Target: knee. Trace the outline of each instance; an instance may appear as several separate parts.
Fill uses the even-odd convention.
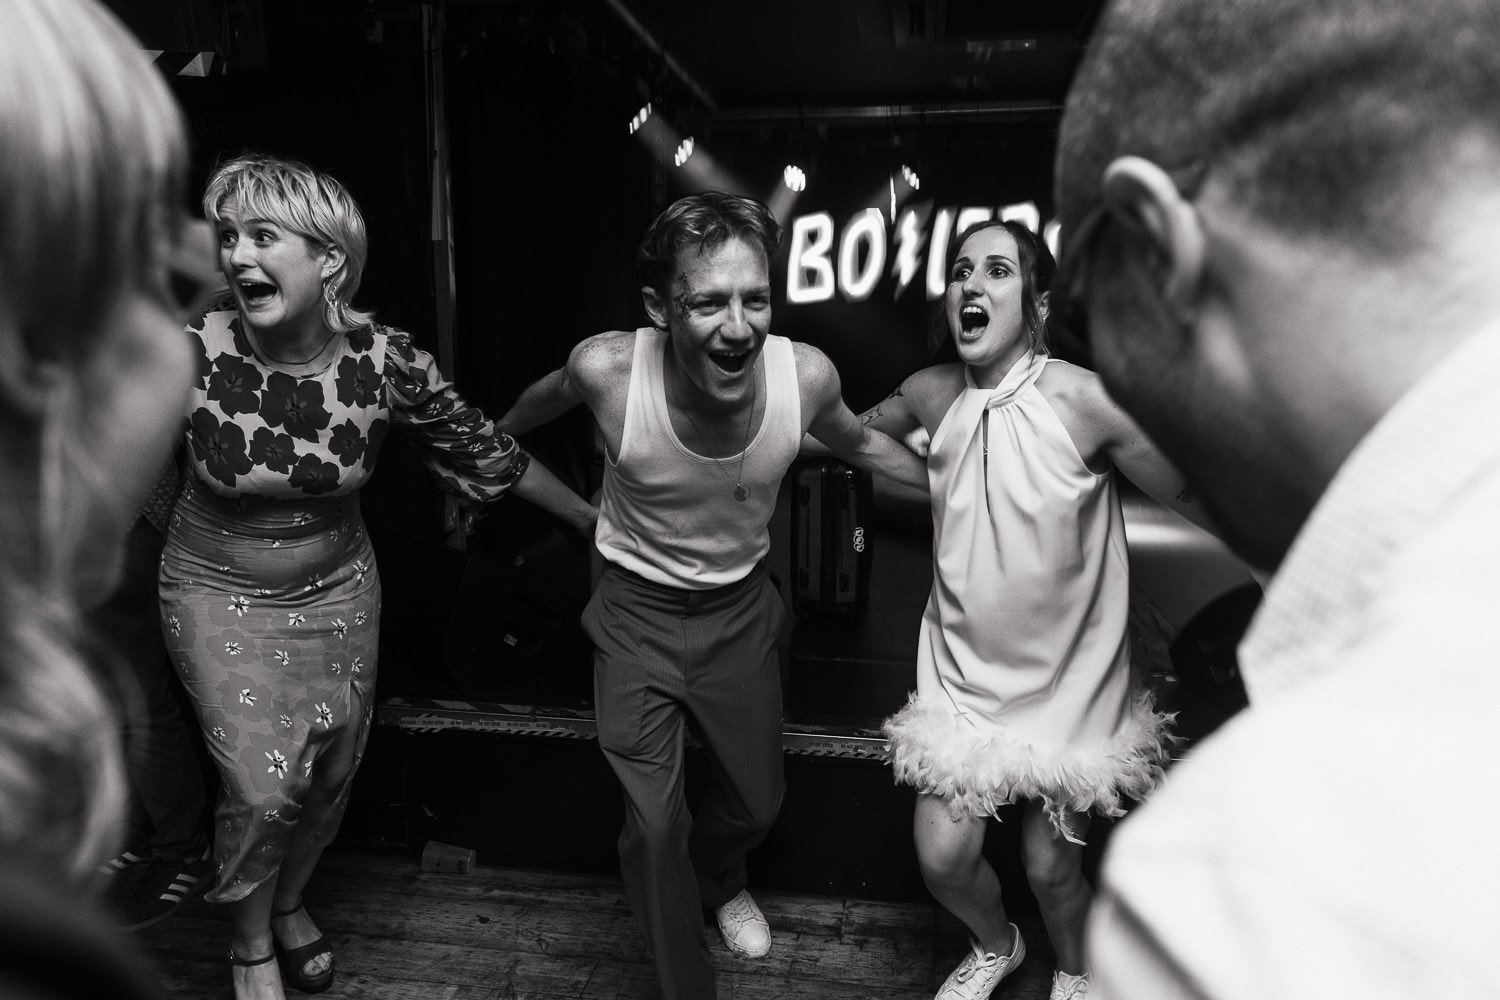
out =
[[[1041,899],[1052,900],[1070,897],[1085,885],[1080,864],[1076,855],[1069,853],[1028,852],[1023,860],[1029,886],[1034,895]]]
[[[779,772],[773,781],[767,781],[763,793],[750,797],[745,803],[745,825],[756,832],[764,834],[769,831],[776,821],[784,796],[785,785]]]
[[[686,851],[691,827],[690,817],[684,812],[668,811],[643,811],[634,813],[625,825],[620,838],[620,847],[623,852],[653,855],[673,855]]]
[[[971,883],[975,875],[976,858],[968,851],[960,849],[959,845],[926,841],[918,839],[916,849],[919,871],[926,885],[935,890],[956,887]]]
[[[354,770],[354,763],[352,757],[336,757],[326,753],[316,764],[310,777],[309,795],[321,800],[330,800],[338,796],[346,786]]]

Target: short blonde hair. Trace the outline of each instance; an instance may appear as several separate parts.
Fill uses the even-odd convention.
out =
[[[92,498],[63,495],[61,469],[87,460],[85,443],[70,440],[64,423],[90,404],[83,383],[86,368],[109,343],[124,304],[152,282],[161,282],[163,253],[181,228],[187,147],[180,116],[168,88],[133,37],[94,0],[0,0],[0,855],[34,859],[80,882],[119,847],[115,839],[127,800],[115,716],[86,666],[71,578],[77,524]]]
[[[321,247],[336,247],[343,252],[344,262],[326,281],[325,323],[330,331],[347,332],[370,325],[374,312],[355,310],[350,303],[359,287],[367,255],[366,225],[357,204],[339,180],[297,161],[262,155],[245,155],[221,164],[209,181],[202,200],[205,217],[218,225],[224,203],[233,198],[240,212],[273,222]]]

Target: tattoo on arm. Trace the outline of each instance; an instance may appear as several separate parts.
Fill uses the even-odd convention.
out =
[[[884,414],[881,404],[878,404],[860,416],[860,423],[867,425],[883,416]],[[899,386],[886,397],[886,401],[903,396],[902,388]]]

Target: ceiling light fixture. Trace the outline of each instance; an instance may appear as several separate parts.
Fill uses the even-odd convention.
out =
[[[649,118],[652,112],[652,106],[650,102],[646,102],[629,121],[629,134],[635,134],[645,123]]]

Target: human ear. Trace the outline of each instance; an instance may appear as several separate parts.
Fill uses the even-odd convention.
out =
[[[1196,299],[1205,264],[1205,236],[1196,208],[1181,192],[1169,174],[1154,162],[1138,156],[1122,156],[1111,162],[1105,169],[1102,181],[1102,195],[1106,208],[1122,226],[1149,245],[1148,259],[1156,264],[1163,304],[1180,323],[1188,326],[1196,316]]]
[[[346,259],[344,251],[336,245],[329,244],[323,250],[322,278],[326,280],[339,270],[343,265]]]
[[[665,330],[669,328],[668,303],[663,298],[656,288],[650,285],[642,285],[641,290],[642,298],[645,309],[654,327],[660,330]]]

